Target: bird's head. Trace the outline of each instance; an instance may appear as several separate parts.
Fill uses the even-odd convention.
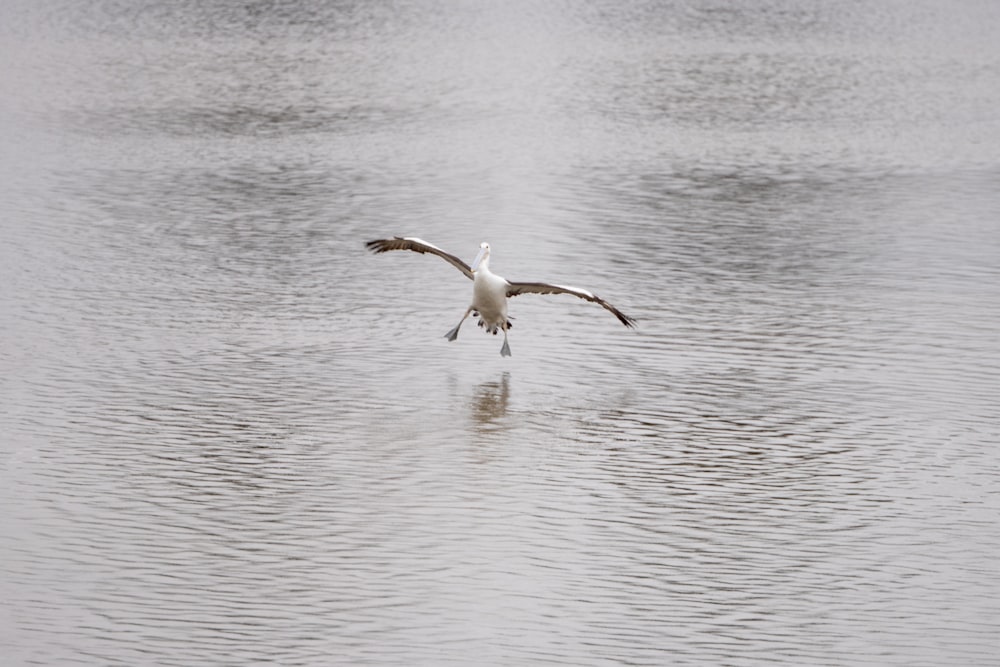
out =
[[[484,267],[488,267],[488,262],[490,254],[490,245],[486,242],[480,243],[480,249],[478,254],[471,267],[471,271],[475,272],[480,266]]]

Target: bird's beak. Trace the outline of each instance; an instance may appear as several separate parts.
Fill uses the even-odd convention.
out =
[[[475,272],[479,266],[486,253],[486,248],[481,248],[479,252],[471,266],[471,271]]]

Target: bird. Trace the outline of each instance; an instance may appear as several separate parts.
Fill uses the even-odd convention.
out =
[[[454,266],[473,282],[473,299],[458,324],[445,335],[446,340],[455,341],[461,327],[470,314],[479,318],[478,326],[495,335],[501,330],[505,338],[500,353],[503,358],[511,356],[507,333],[512,326],[507,303],[508,298],[523,294],[569,294],[598,304],[610,312],[627,328],[634,328],[637,322],[600,297],[585,289],[542,282],[520,282],[510,281],[492,272],[489,266],[491,247],[487,242],[480,243],[479,252],[471,266],[456,256],[418,237],[395,237],[365,242],[366,248],[376,254],[398,250],[405,250],[436,255]]]

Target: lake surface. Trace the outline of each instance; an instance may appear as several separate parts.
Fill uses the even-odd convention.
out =
[[[1000,648],[1000,4],[991,1],[765,2],[267,2],[7,0],[0,8],[0,638],[6,665],[996,665]],[[366,253],[363,242],[396,234],[419,236],[471,261],[483,239],[493,246],[492,269],[513,280],[547,280],[592,289],[639,322],[629,331],[598,306],[565,295],[512,299],[511,359],[499,356],[501,341],[467,323],[455,343],[443,338],[470,302],[470,282],[433,255]]]

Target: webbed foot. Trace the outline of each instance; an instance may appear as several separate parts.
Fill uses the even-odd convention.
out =
[[[459,330],[461,326],[469,315],[473,310],[470,306],[466,311],[462,318],[456,326],[446,334],[445,333],[445,338],[450,341],[456,340]]]

